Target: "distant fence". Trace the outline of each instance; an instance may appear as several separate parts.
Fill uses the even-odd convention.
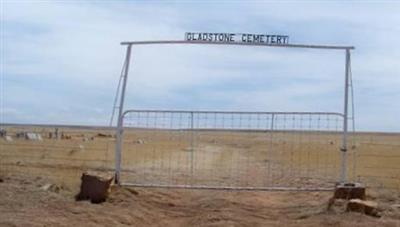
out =
[[[356,149],[354,154],[356,157],[354,176],[354,180],[364,183],[368,187],[377,189],[392,190],[400,192],[400,133],[357,133],[353,138]]]
[[[0,138],[0,175],[16,174],[29,175],[53,178],[56,181],[79,183],[82,172],[87,171],[103,171],[114,172],[114,151],[115,141],[113,128],[102,128],[81,126],[33,125],[24,126],[24,125],[9,124],[0,126],[6,133],[6,137]],[[37,136],[31,137],[20,136],[28,133]]]

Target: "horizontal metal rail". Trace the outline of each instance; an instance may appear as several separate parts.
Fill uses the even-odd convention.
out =
[[[17,127],[24,128],[28,127],[41,128],[58,128],[67,129],[86,130],[98,130],[96,129],[105,130],[114,130],[117,128],[114,126],[94,125],[76,125],[70,124],[72,125],[66,124],[42,124],[22,123],[0,123],[0,127]]]
[[[319,45],[297,44],[273,44],[251,43],[229,42],[219,42],[197,41],[174,40],[160,40],[158,41],[127,41],[121,42],[121,45],[148,45],[171,44],[192,44],[215,45],[223,45],[246,46],[253,46],[276,47],[297,48],[320,49],[326,49],[347,50],[351,50],[356,48],[353,46],[326,45]]]
[[[184,131],[203,132],[218,132],[241,133],[264,133],[268,132],[281,133],[289,133],[294,134],[309,133],[328,134],[333,135],[337,134],[341,134],[343,132],[340,132],[332,130],[302,130],[290,129],[286,130],[280,129],[244,129],[228,128],[230,129],[222,128],[204,128],[198,127],[191,129],[193,128],[183,128],[175,129],[167,128],[145,127],[136,127],[124,126],[124,129],[131,130],[137,130],[146,131],[157,130],[161,132],[164,131],[175,132],[173,131],[180,132]]]
[[[211,114],[260,114],[273,115],[271,114],[278,115],[334,115],[343,117],[345,116],[341,113],[333,112],[256,112],[236,111],[199,111],[179,110],[140,110],[130,109],[132,110],[127,110],[123,113],[123,117],[124,116],[129,113],[134,112],[134,113],[141,112],[163,113],[190,113]]]
[[[103,130],[115,130],[116,128],[115,126],[93,125],[79,125],[57,124],[46,124],[16,123],[0,123],[0,127],[20,127],[22,128],[27,127],[48,128],[68,128],[80,130],[94,130],[98,129]],[[385,135],[399,135],[400,133],[400,132],[394,132],[372,131],[357,131],[358,136],[359,135],[370,135],[374,134]],[[395,146],[400,146],[400,144],[390,144],[374,143],[376,144],[371,143],[370,145]],[[359,142],[362,144],[369,144],[369,142]],[[334,114],[336,113],[331,113]]]
[[[151,184],[145,184],[125,183],[121,183],[122,186],[132,187],[155,188],[160,188],[183,189],[196,189],[217,190],[221,190],[248,191],[332,191],[334,187],[317,187],[313,188],[289,187],[240,187],[218,186],[196,185],[173,185]]]

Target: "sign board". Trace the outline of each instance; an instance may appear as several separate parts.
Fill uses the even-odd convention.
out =
[[[280,45],[289,43],[289,36],[285,35],[281,35],[259,34],[235,33],[204,33],[187,32],[185,35],[185,41],[207,42],[211,42],[234,43],[244,43],[265,44],[269,44]]]

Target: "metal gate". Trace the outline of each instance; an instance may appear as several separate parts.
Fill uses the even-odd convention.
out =
[[[154,187],[195,188],[249,190],[329,190],[339,180],[341,171],[340,159],[344,119],[342,114],[338,113],[316,112],[234,112],[198,111],[143,110],[128,110],[123,115],[124,134],[121,143],[122,148],[120,176],[122,185]]]

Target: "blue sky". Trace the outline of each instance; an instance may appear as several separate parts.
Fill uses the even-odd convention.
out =
[[[1,1],[1,122],[67,124],[107,125],[110,117],[114,95],[125,52],[124,47],[119,45],[120,41],[160,40],[167,39],[182,40],[186,31],[248,33],[265,33],[290,35],[290,43],[354,45],[356,49],[352,53],[352,68],[355,92],[356,128],[365,131],[400,131],[400,64],[400,45],[398,41],[400,34],[400,3],[394,1],[345,2],[306,1],[302,2],[282,2],[253,1],[233,2],[223,1],[194,3],[190,2],[161,2],[109,1],[93,2],[71,1]],[[246,47],[184,46],[147,46],[134,48],[125,108],[211,110],[289,111],[343,111],[344,51],[333,51]]]

